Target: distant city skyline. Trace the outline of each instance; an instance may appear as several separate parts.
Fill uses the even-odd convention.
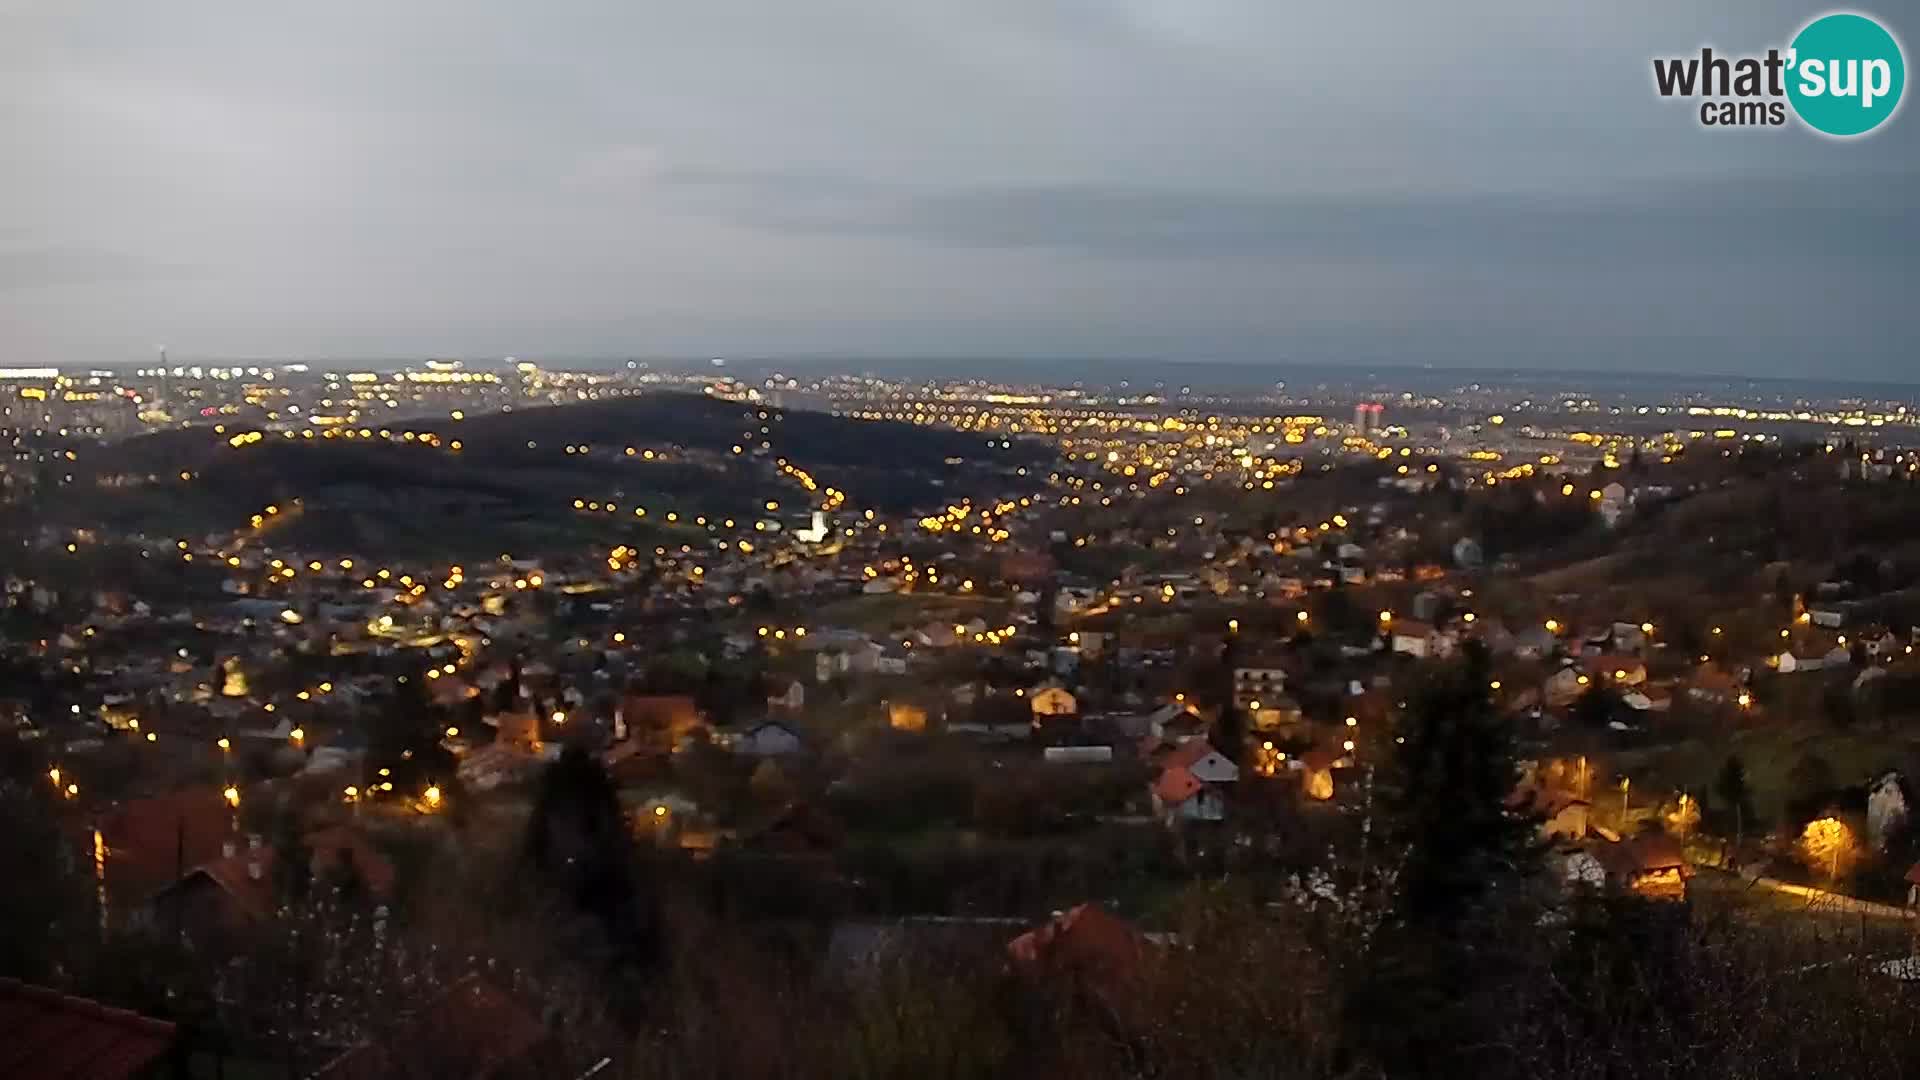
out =
[[[174,354],[169,366],[179,371],[277,367],[339,372],[419,369],[423,364],[452,362],[474,371],[507,371],[519,362],[533,362],[544,370],[570,372],[652,371],[664,375],[729,377],[752,385],[780,374],[804,380],[867,375],[880,379],[959,383],[968,381],[1179,396],[1290,394],[1372,395],[1429,394],[1478,385],[1522,394],[1585,392],[1652,402],[1706,394],[1726,401],[1870,399],[1920,404],[1920,373],[1886,379],[1587,369],[1556,369],[1210,361],[1143,357],[1016,357],[875,355],[699,356],[358,356],[210,357]],[[150,361],[67,366],[66,373],[96,370],[131,374],[156,366]]]
[[[1901,383],[1915,378],[1920,309],[1909,296],[1920,275],[1920,121],[1904,114],[1867,139],[1840,143],[1800,130],[1713,132],[1652,90],[1649,60],[1701,47],[1764,51],[1825,7],[1767,0],[1720,12],[1645,3],[1562,11],[1506,0],[1456,9],[1295,10],[1222,0],[1182,3],[1002,0],[920,6],[849,0],[799,7],[756,0],[604,11],[564,2],[535,14],[497,1],[276,11],[220,0],[181,11],[0,0],[0,128],[13,152],[0,182],[0,365],[142,365],[163,341],[182,359],[718,356],[795,363],[987,364],[1028,368],[1034,381],[1093,378],[1080,365],[1177,363],[1419,370],[1617,372]]]

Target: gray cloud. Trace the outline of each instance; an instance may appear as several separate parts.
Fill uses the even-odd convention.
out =
[[[180,276],[188,273],[187,268],[111,251],[67,248],[35,248],[12,250],[0,249],[0,291],[24,290],[126,283]]]
[[[692,192],[685,205],[757,228],[855,236],[904,236],[938,245],[996,249],[1055,249],[1085,256],[1185,260],[1220,258],[1406,259],[1511,263],[1674,262],[1787,258],[1886,260],[1920,266],[1920,252],[1914,245],[1916,217],[1904,193],[1920,187],[1920,173],[1875,177],[1776,178],[1727,186],[1686,183],[1620,192],[1608,197],[1569,197],[1528,193],[1438,196],[1389,193],[1286,195],[1102,186],[1004,187],[918,192],[819,177],[671,172],[654,179]]]
[[[1416,363],[1507,357],[1518,363],[1906,377],[1920,318],[1905,295],[1920,234],[1911,203],[1920,145],[1911,108],[1883,135],[1843,144],[1789,131],[1711,133],[1649,88],[1650,56],[1776,45],[1809,14],[1804,4],[1758,0],[1729,13],[1640,0],[1604,5],[1282,5],[1245,0],[1018,0],[627,3],[562,0],[532,12],[507,0],[350,1],[291,11],[226,0],[171,7],[0,1],[0,238],[0,326],[11,358],[81,364],[140,359],[157,339],[186,355],[800,353],[1111,354]]]

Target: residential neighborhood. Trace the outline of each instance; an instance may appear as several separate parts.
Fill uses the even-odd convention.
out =
[[[1511,843],[1537,927],[1629,903],[1688,913],[1760,910],[1814,933],[1851,914],[1875,964],[1907,957],[1920,846],[1906,826],[1920,702],[1920,558],[1874,540],[1914,502],[1910,454],[1888,476],[1841,478],[1830,460],[1860,452],[1845,441],[1759,440],[1735,454],[1716,439],[1626,429],[1604,444],[1538,434],[1518,467],[1442,440],[1433,426],[1355,429],[1308,414],[1141,418],[1079,402],[980,407],[838,385],[827,413],[779,407],[770,388],[708,379],[696,393],[524,372],[519,394],[595,386],[605,399],[421,421],[368,449],[384,470],[421,458],[522,488],[556,530],[513,552],[474,549],[488,524],[383,549],[364,520],[394,508],[359,481],[285,490],[312,430],[263,418],[263,446],[229,428],[177,427],[181,500],[206,470],[233,469],[208,497],[252,499],[244,517],[169,531],[75,528],[72,513],[134,493],[120,459],[67,483],[19,457],[0,596],[0,704],[15,792],[44,822],[71,951],[162,948],[196,971],[194,1028],[235,1033],[219,1046],[153,1018],[154,1046],[201,1064],[291,1056],[293,1076],[398,1075],[417,1030],[500,1032],[459,1069],[520,1076],[644,1060],[588,974],[516,926],[573,926],[629,973],[712,946],[743,965],[752,935],[805,927],[801,967],[851,994],[880,977],[877,956],[982,966],[1037,993],[1072,984],[1141,1025],[1131,993],[1193,956],[1312,918],[1385,934],[1426,849]],[[912,492],[861,502],[866,469],[819,448],[872,431],[910,446],[925,416],[950,441],[914,458]],[[604,441],[595,427],[663,413],[716,425],[673,440]],[[1830,527],[1793,529],[1752,512],[1792,494],[1828,507]],[[1234,939],[1195,940],[1221,890],[1233,890]],[[44,1008],[86,1010],[95,984],[72,975]],[[1022,436],[979,461],[946,452],[1018,426]],[[661,461],[707,478],[699,485],[646,493]],[[1507,869],[1484,869],[1449,891],[1509,890]],[[745,991],[675,984],[682,1004]],[[257,495],[254,456],[286,451]],[[601,485],[547,493],[548,471]],[[573,443],[541,441],[564,413]]]

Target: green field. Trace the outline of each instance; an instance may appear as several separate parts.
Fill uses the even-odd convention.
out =
[[[1778,820],[1793,792],[1788,777],[1801,758],[1812,755],[1826,760],[1840,785],[1868,781],[1889,769],[1898,769],[1912,776],[1920,765],[1920,742],[1902,733],[1869,730],[1839,731],[1807,724],[1783,724],[1741,731],[1724,738],[1696,739],[1615,754],[1614,767],[1634,779],[1636,793],[1644,788],[1648,793],[1683,790],[1712,799],[1711,784],[1729,755],[1738,753],[1745,767],[1754,811],[1764,823]]]

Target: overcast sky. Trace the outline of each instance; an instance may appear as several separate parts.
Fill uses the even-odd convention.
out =
[[[1690,106],[1653,95],[1650,57],[1781,45],[1822,5],[1753,0],[1713,6],[1642,0],[1333,3],[1221,0],[385,0],[366,2],[0,0],[0,364],[143,362],[156,342],[197,357],[605,356],[790,354],[1164,357],[1242,361],[1582,367],[1919,380],[1920,118],[1909,105],[1879,134],[1845,143],[1784,129],[1706,131]],[[1920,41],[1920,9],[1907,0],[1880,9],[1907,42]]]

